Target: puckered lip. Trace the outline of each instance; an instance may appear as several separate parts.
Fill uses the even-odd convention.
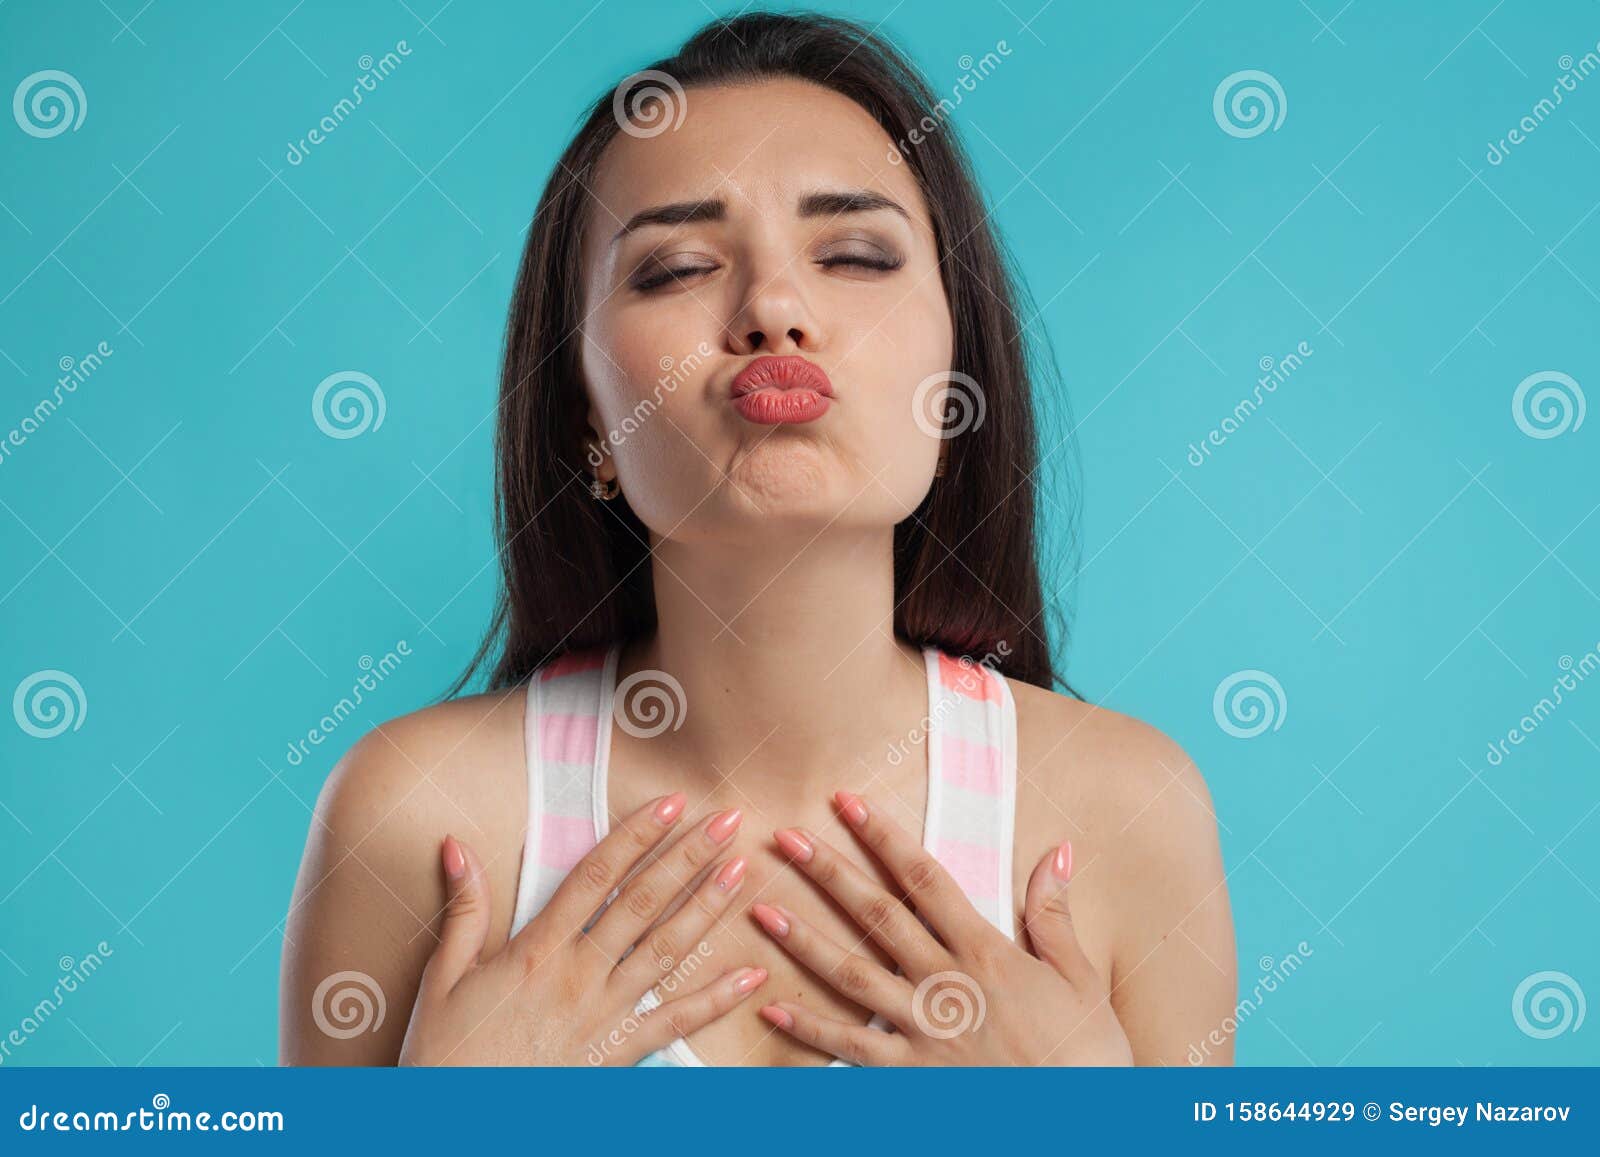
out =
[[[834,390],[825,372],[814,363],[799,355],[759,357],[743,368],[733,379],[729,395],[736,398],[763,388],[792,389],[810,389],[823,396],[834,397]]]

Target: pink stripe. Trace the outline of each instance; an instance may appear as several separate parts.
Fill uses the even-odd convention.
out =
[[[593,822],[590,817],[574,817],[545,814],[542,818],[539,862],[542,867],[567,872],[590,850],[596,845]]]
[[[603,666],[606,656],[606,648],[599,647],[569,652],[559,657],[540,671],[540,680],[548,680],[578,673]]]
[[[938,841],[935,848],[935,856],[959,884],[968,896],[975,899],[993,899],[999,896],[999,855],[995,848],[947,839]]]
[[[996,676],[983,665],[969,662],[965,664],[950,657],[941,651],[939,655],[940,680],[943,686],[969,698],[977,700],[991,700],[999,703],[1001,698]]]
[[[1002,794],[1002,752],[994,745],[971,742],[956,736],[944,735],[941,747],[942,778],[945,783],[982,795],[998,797]]]
[[[599,719],[591,714],[546,713],[539,716],[540,757],[545,761],[583,764],[592,764],[595,758]]]

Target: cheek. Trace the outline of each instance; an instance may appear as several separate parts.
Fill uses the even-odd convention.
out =
[[[702,494],[706,485],[704,456],[688,443],[705,439],[703,393],[711,346],[665,318],[634,310],[634,316],[591,319],[584,332],[581,362],[603,441],[616,466],[619,481],[635,513],[652,529],[674,525]]]

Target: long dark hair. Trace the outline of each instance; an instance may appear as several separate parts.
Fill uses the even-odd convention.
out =
[[[1036,520],[1038,447],[1030,382],[1053,376],[1053,359],[1032,354],[1018,306],[1024,297],[986,214],[970,165],[928,84],[896,49],[856,23],[820,15],[755,13],[709,22],[673,56],[648,67],[686,89],[795,77],[842,93],[874,116],[918,180],[930,211],[954,330],[953,370],[976,382],[986,409],[982,422],[948,440],[946,471],[894,533],[895,630],[904,640],[987,663],[1013,680],[1070,691],[1053,666],[1039,572]],[[502,580],[491,625],[452,694],[486,669],[489,689],[512,687],[564,653],[620,642],[653,631],[656,622],[646,529],[623,497],[600,503],[589,493],[584,457],[586,399],[580,367],[581,231],[592,173],[620,127],[612,90],[597,100],[550,175],[529,230],[509,313],[496,434],[497,478],[495,524]]]

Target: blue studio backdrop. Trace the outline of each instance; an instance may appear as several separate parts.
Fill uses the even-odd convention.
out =
[[[877,27],[909,51],[944,95],[1034,297],[1027,325],[1058,357],[1066,392],[1041,397],[1049,594],[1075,610],[1065,669],[1086,696],[1167,730],[1206,774],[1218,812],[1241,958],[1238,1062],[1248,1065],[1582,1065],[1600,1061],[1585,997],[1600,990],[1600,418],[1584,414],[1600,385],[1600,10],[1582,0],[1516,5],[1172,0],[1137,4],[865,2],[822,7]],[[566,5],[379,0],[331,4],[13,0],[0,8],[0,238],[0,703],[0,1007],[9,1065],[273,1065],[283,919],[317,791],[339,755],[368,728],[433,700],[465,664],[485,624],[494,582],[489,466],[498,354],[511,284],[536,195],[583,107],[730,4],[591,0]],[[359,710],[330,728],[322,720],[361,684]]]

